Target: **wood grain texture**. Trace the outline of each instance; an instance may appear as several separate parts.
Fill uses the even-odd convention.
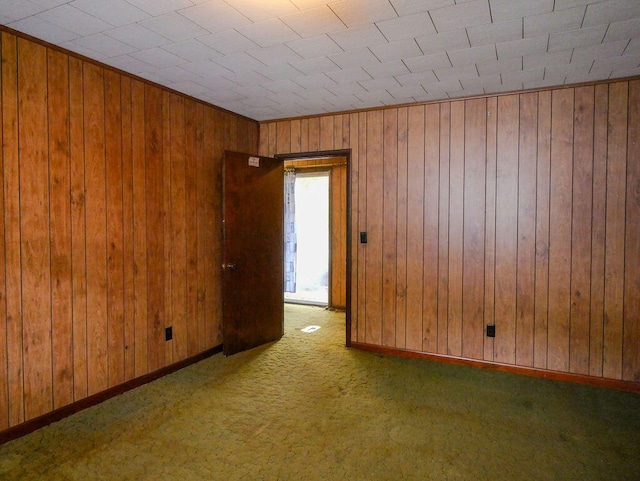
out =
[[[0,375],[0,431],[9,428],[9,391],[8,376],[4,375]],[[8,373],[8,350],[7,339],[8,327],[7,322],[0,324],[0,373]],[[0,256],[0,312],[6,315],[6,294],[5,261],[4,256]],[[4,213],[4,174],[3,169],[0,169],[0,213]],[[4,235],[5,229],[4,220],[4,216],[0,214],[0,252],[5,252],[5,240]],[[3,132],[2,117],[0,114],[0,156],[4,158],[2,147],[4,145],[3,138]],[[3,99],[2,80],[2,69],[0,64],[0,112],[2,112]],[[2,36],[0,31],[0,54],[2,54]]]

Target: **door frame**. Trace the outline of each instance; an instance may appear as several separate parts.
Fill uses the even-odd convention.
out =
[[[273,157],[281,161],[302,160],[308,160],[312,158],[345,157],[347,164],[346,195],[346,283],[345,342],[346,347],[351,347],[351,308],[352,304],[351,299],[352,261],[352,239],[351,232],[352,216],[351,211],[352,199],[351,188],[352,165],[351,160],[352,158],[351,149],[344,149],[340,150],[335,150],[278,154]]]

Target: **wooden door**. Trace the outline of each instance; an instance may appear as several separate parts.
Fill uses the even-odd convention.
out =
[[[279,160],[226,151],[223,165],[223,223],[224,241],[223,264],[223,348],[226,356],[281,338],[284,331],[284,289],[283,198],[284,180],[283,163]]]

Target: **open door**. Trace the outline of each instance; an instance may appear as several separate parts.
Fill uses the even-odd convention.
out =
[[[229,355],[243,351],[280,338],[284,331],[284,262],[283,255],[284,249],[283,232],[284,178],[283,163],[279,160],[226,151],[223,163],[223,342],[224,354]]]

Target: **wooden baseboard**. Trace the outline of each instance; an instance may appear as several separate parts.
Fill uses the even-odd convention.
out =
[[[547,370],[530,367],[524,367],[488,361],[475,360],[440,354],[433,354],[416,351],[406,350],[356,342],[352,342],[349,347],[380,354],[406,357],[486,369],[553,380],[594,386],[636,393],[640,393],[640,383],[578,374]]]
[[[155,371],[131,380],[63,407],[0,432],[0,445],[25,435],[50,424],[116,396],[132,389],[136,388],[221,352],[222,352],[222,344],[187,359],[178,362]]]

